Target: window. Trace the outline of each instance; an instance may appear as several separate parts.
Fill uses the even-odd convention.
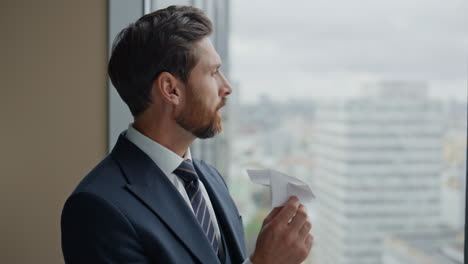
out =
[[[214,164],[224,175],[243,217],[248,249],[252,251],[263,219],[271,210],[268,189],[251,183],[246,173],[247,168],[272,168],[302,179],[310,184],[318,199],[307,206],[314,226],[315,244],[307,263],[334,264],[411,264],[428,263],[429,259],[437,263],[463,263],[467,115],[468,3],[462,0],[432,1],[348,1],[304,0],[278,1],[218,0],[142,1],[112,0],[109,4],[110,11],[109,32],[110,45],[119,30],[143,14],[173,4],[190,4],[204,9],[216,25],[212,40],[223,60],[223,71],[235,89],[228,101],[224,134],[215,139],[197,141],[192,148],[193,155]],[[128,110],[120,100],[114,89],[110,87],[109,149],[131,120]]]
[[[468,5],[462,1],[297,1],[257,1],[237,0],[231,2],[232,15],[230,44],[231,78],[236,85],[230,101],[231,113],[229,121],[233,131],[229,137],[232,153],[227,174],[232,193],[244,218],[249,250],[253,250],[262,221],[270,209],[268,188],[257,186],[250,182],[245,170],[249,168],[272,168],[303,179],[310,184],[318,199],[308,206],[314,227],[315,244],[308,263],[334,264],[347,263],[408,264],[427,263],[428,258],[438,263],[463,263],[465,182],[466,159],[467,77],[468,32],[466,28]]]

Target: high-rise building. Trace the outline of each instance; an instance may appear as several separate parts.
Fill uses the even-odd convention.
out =
[[[428,232],[420,233],[410,232],[412,233],[398,234],[392,235],[385,239],[383,253],[383,264],[464,264],[464,232],[447,229],[440,229]]]
[[[444,129],[445,133],[443,143],[444,169],[441,186],[442,190],[441,196],[442,214],[442,221],[444,225],[453,229],[462,229],[465,223],[465,204],[466,182],[466,151],[467,141],[466,137],[467,125],[466,121],[467,115],[467,106],[466,102],[459,102],[452,100],[446,104],[444,115]]]
[[[441,221],[440,194],[440,187],[442,164],[442,146],[441,104],[429,98],[427,84],[418,82],[385,81],[366,85],[361,96],[341,102],[323,103],[316,108],[316,137],[314,147],[315,166],[313,177],[313,187],[317,197],[317,220],[314,224],[315,244],[312,255],[318,264],[381,264],[383,240],[390,233],[409,231],[426,231],[438,227]]]

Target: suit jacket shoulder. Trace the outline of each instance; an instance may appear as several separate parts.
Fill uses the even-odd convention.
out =
[[[62,249],[66,263],[220,263],[191,210],[173,185],[154,162],[142,151],[121,135],[110,155],[98,164],[80,183],[67,200],[62,211],[61,227],[62,231]],[[221,218],[222,226],[233,262],[242,262],[245,257],[245,246],[243,236],[243,229],[237,209],[228,192],[224,180],[216,169],[202,161],[194,161],[195,166],[199,171],[212,201],[217,215]]]

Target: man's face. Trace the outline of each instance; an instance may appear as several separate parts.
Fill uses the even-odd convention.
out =
[[[195,50],[199,60],[191,72],[185,88],[185,102],[183,108],[176,117],[176,121],[179,125],[199,138],[211,138],[222,130],[222,122],[219,110],[226,104],[226,96],[230,94],[232,90],[229,84],[219,69],[221,65],[221,60],[208,37],[195,43]]]

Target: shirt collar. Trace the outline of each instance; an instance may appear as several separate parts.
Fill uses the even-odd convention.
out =
[[[129,141],[130,141],[134,144],[150,157],[163,172],[164,174],[168,176],[174,172],[183,161],[187,159],[191,160],[191,155],[190,148],[188,148],[183,158],[182,158],[171,150],[165,147],[144,135],[134,128],[132,124],[130,124],[127,131],[125,135]]]

